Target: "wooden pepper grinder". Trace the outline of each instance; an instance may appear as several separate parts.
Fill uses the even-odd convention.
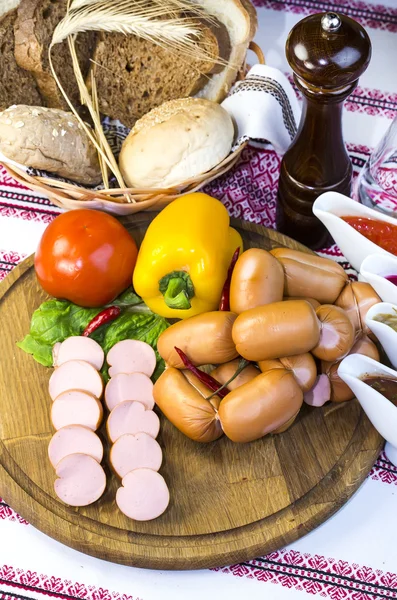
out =
[[[330,12],[311,15],[298,22],[289,34],[286,45],[286,57],[294,73],[294,80],[303,94],[302,113],[297,135],[282,159],[279,183],[276,221],[278,230],[314,249],[325,246],[330,240],[328,232],[312,212],[313,201],[323,192],[334,191],[349,195],[351,190],[352,166],[344,144],[342,132],[342,107],[344,101],[356,87],[359,77],[367,68],[371,55],[371,42],[365,30],[356,21],[342,14]]]

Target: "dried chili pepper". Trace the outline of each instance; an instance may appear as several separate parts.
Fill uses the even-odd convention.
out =
[[[97,314],[88,324],[84,330],[82,336],[88,336],[94,332],[97,328],[116,319],[121,313],[121,308],[117,306],[111,306],[106,308]]]
[[[211,376],[203,371],[202,371],[195,366],[181,349],[174,347],[176,351],[180,357],[185,367],[190,371],[204,384],[223,399],[230,391],[219,382]]]
[[[239,256],[240,250],[239,246],[235,251],[232,257],[228,270],[226,279],[223,287],[220,301],[219,306],[219,311],[230,311],[230,289],[231,279],[234,268]]]

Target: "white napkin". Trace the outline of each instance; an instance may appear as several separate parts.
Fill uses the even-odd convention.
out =
[[[232,150],[237,148],[244,142],[248,140],[259,143],[270,142],[278,154],[284,154],[294,138],[296,133],[300,118],[301,110],[295,92],[285,75],[277,69],[266,65],[257,64],[250,69],[245,79],[236,83],[231,90],[228,96],[221,104],[233,118],[237,129],[237,138]]]

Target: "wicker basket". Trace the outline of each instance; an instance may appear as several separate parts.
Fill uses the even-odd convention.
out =
[[[177,186],[165,189],[158,189],[118,188],[94,190],[69,183],[50,177],[34,176],[13,165],[3,164],[5,169],[10,176],[28,188],[48,197],[52,203],[64,209],[69,210],[81,208],[90,208],[100,210],[117,215],[127,215],[146,210],[159,210],[179,196],[196,191],[213,180],[225,173],[236,164],[246,144],[245,142],[236,150],[228,155],[224,160],[211,170],[188,180]],[[255,53],[260,64],[264,64],[264,56],[260,48],[255,43],[251,42],[249,49]],[[247,69],[246,64],[244,64],[238,76],[238,80],[244,79]]]

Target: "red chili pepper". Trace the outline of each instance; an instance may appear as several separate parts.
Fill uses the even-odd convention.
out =
[[[84,330],[82,336],[88,336],[96,330],[100,326],[112,321],[118,317],[121,312],[121,308],[117,306],[112,306],[103,310],[96,315],[88,324]]]
[[[211,390],[216,393],[219,390],[219,397],[223,399],[229,392],[228,388],[223,388],[221,391],[220,389],[223,385],[210,375],[202,371],[195,366],[181,349],[174,347],[176,351],[180,357],[185,367],[195,375],[197,376],[197,378]]]
[[[231,279],[234,268],[239,256],[240,250],[239,246],[235,251],[231,260],[230,266],[229,266],[227,275],[226,280],[223,287],[220,301],[219,306],[219,311],[230,311],[230,287]]]

